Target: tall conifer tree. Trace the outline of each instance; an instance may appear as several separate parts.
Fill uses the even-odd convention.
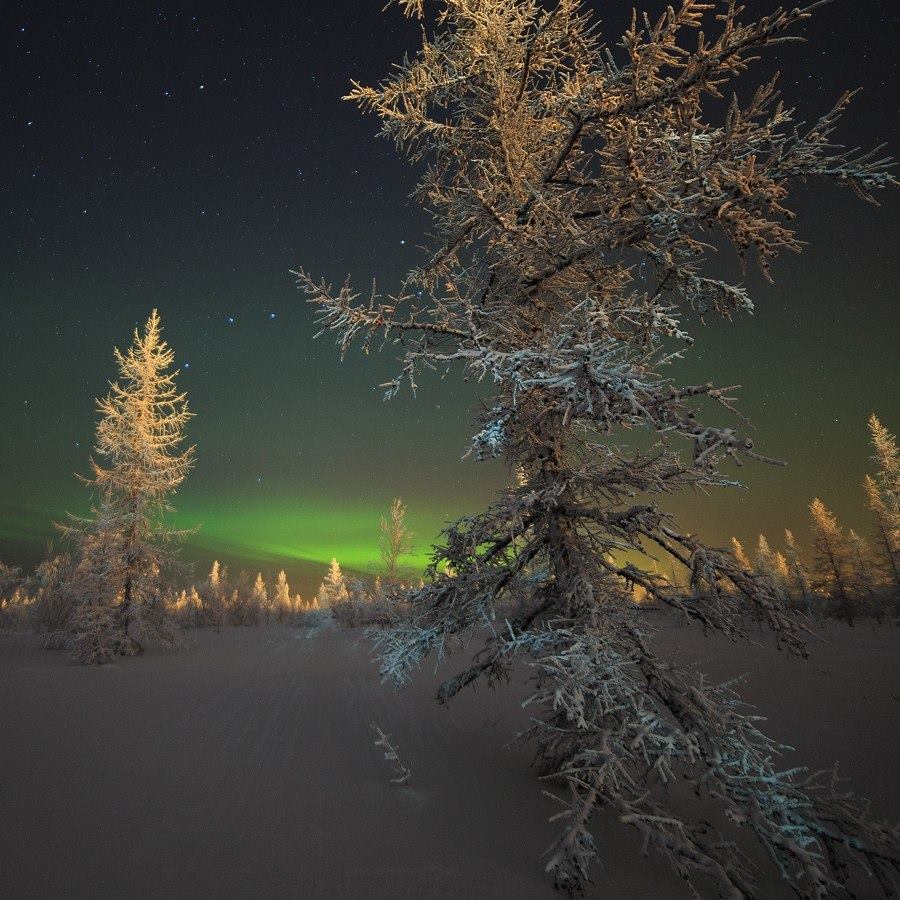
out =
[[[100,662],[115,655],[141,653],[146,636],[168,643],[174,635],[164,616],[162,570],[169,558],[169,545],[180,533],[165,525],[165,517],[173,511],[169,500],[184,480],[192,464],[194,447],[182,448],[185,426],[191,417],[185,394],[176,387],[173,352],[162,338],[159,314],[154,309],[142,330],[135,329],[132,345],[124,352],[114,349],[120,377],[98,403],[100,418],[96,431],[95,454],[91,461],[92,476],[85,481],[94,490],[95,504],[90,518],[73,518],[61,528],[78,544],[77,588],[79,599],[70,623],[71,641],[77,655],[88,662]]]
[[[567,827],[548,863],[560,888],[581,889],[597,849],[589,827],[595,808],[609,809],[667,857],[682,878],[709,875],[727,897],[753,896],[753,873],[739,851],[702,821],[674,810],[654,786],[680,776],[719,803],[724,819],[750,827],[799,893],[816,898],[845,878],[844,858],[863,860],[886,886],[893,877],[894,836],[866,820],[864,809],[775,766],[775,746],[724,690],[659,657],[633,601],[634,588],[710,630],[734,639],[747,638],[738,609],[750,606],[788,648],[803,654],[803,625],[769,582],[679,527],[660,501],[675,490],[735,484],[721,464],[765,459],[739,425],[713,424],[708,407],[734,412],[731,388],[677,382],[668,365],[693,345],[684,310],[729,317],[753,309],[743,285],[711,275],[705,262],[711,245],[731,242],[742,260],[754,257],[767,275],[779,252],[800,249],[787,200],[792,181],[816,178],[835,179],[867,199],[896,180],[879,154],[846,152],[833,134],[851,93],[812,125],[801,125],[780,99],[773,79],[721,103],[765,49],[788,42],[821,1],[746,21],[740,4],[683,0],[655,20],[635,14],[618,52],[602,43],[585,5],[575,0],[544,5],[536,0],[398,0],[410,16],[437,10],[436,33],[376,88],[354,84],[349,97],[381,118],[383,132],[425,170],[416,195],[432,214],[434,236],[426,258],[391,295],[360,299],[349,283],[337,290],[299,270],[299,283],[344,352],[355,341],[366,349],[383,339],[403,349],[401,373],[386,385],[389,397],[424,370],[457,367],[493,388],[470,449],[476,459],[503,457],[518,479],[484,511],[449,526],[435,551],[429,581],[409,594],[411,619],[379,633],[383,673],[403,682],[425,656],[465,644],[483,628],[480,657],[438,691],[444,703],[473,682],[502,679],[516,657],[525,656],[538,676],[532,706],[545,710],[532,731],[549,777],[562,785]],[[640,561],[647,550],[663,554],[690,575],[689,591]],[[621,436],[636,428],[657,441],[648,453]],[[524,612],[501,626],[494,621],[508,600]]]

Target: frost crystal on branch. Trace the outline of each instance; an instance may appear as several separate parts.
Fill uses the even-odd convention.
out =
[[[371,729],[376,733],[377,738],[374,745],[384,750],[384,759],[391,765],[397,777],[391,779],[391,783],[400,786],[406,786],[411,776],[411,771],[403,764],[398,755],[396,747],[392,744],[389,737],[374,720],[370,724]]]
[[[564,785],[568,824],[549,864],[559,887],[582,890],[597,849],[588,829],[595,808],[612,809],[685,878],[710,877],[726,896],[754,895],[752,869],[727,841],[670,811],[656,789],[678,773],[718,804],[723,820],[752,830],[786,879],[805,898],[838,890],[856,860],[888,890],[895,880],[896,833],[868,821],[863,808],[796,772],[776,769],[777,747],[759,732],[729,691],[659,660],[640,625],[633,598],[639,593],[730,639],[744,639],[747,609],[790,651],[803,655],[805,625],[776,580],[680,529],[660,501],[677,490],[737,484],[721,466],[751,460],[775,463],[758,452],[732,402],[732,386],[678,384],[669,365],[693,346],[684,312],[730,317],[754,308],[744,287],[706,274],[707,259],[716,241],[731,243],[742,264],[755,260],[767,276],[781,250],[800,251],[787,199],[794,180],[817,178],[849,186],[866,201],[897,181],[881,152],[846,151],[834,135],[850,93],[812,124],[802,124],[782,101],[773,78],[740,101],[734,87],[764,51],[798,39],[798,29],[825,0],[746,21],[738,3],[684,0],[653,21],[635,13],[618,49],[606,47],[579,0],[559,0],[547,8],[536,0],[398,0],[408,16],[437,9],[435,33],[376,88],[354,84],[348,98],[380,117],[383,133],[414,161],[428,164],[415,196],[433,215],[435,234],[425,263],[411,271],[395,293],[361,302],[348,282],[338,292],[299,269],[297,282],[342,350],[383,340],[402,349],[400,373],[385,386],[388,397],[424,370],[453,368],[490,386],[493,395],[469,450],[478,459],[503,456],[518,480],[484,511],[447,527],[423,588],[408,592],[412,618],[377,635],[383,673],[402,683],[426,655],[449,652],[479,631],[486,642],[472,665],[440,688],[439,699],[446,702],[470,683],[503,678],[515,657],[529,657],[538,676],[533,702],[545,711],[532,732],[552,782]],[[637,430],[651,436],[649,450],[624,446],[624,436]],[[687,572],[687,588],[661,571]]]

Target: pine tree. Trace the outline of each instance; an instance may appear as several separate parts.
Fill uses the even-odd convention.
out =
[[[330,564],[329,569],[319,589],[316,601],[316,608],[328,608],[347,601],[349,597],[346,581],[342,573],[339,563],[334,557]]]
[[[406,507],[398,497],[392,503],[388,517],[382,517],[380,524],[380,536],[379,547],[384,579],[389,585],[398,585],[400,578],[400,562],[403,557],[411,553],[413,548],[412,539],[412,533],[406,526],[405,520],[406,514]]]
[[[71,622],[72,642],[77,657],[96,663],[117,654],[141,653],[146,636],[170,644],[175,637],[164,616],[162,567],[171,558],[166,545],[180,534],[164,525],[163,518],[172,511],[169,498],[182,483],[192,464],[194,448],[179,449],[190,414],[185,394],[176,389],[173,352],[162,339],[159,315],[154,309],[142,331],[135,330],[132,346],[125,352],[114,350],[120,376],[106,397],[97,402],[101,417],[96,430],[95,457],[91,459],[92,477],[87,480],[98,500],[89,519],[74,518],[61,529],[78,544],[78,605]]]
[[[815,498],[809,506],[813,539],[814,563],[813,574],[815,587],[831,596],[837,601],[839,613],[852,627],[855,608],[852,595],[852,579],[853,563],[851,547],[835,516],[819,499]]]
[[[871,414],[869,423],[878,471],[874,477],[866,474],[864,483],[868,504],[875,518],[876,532],[876,543],[886,579],[896,595],[900,597],[900,457],[895,438],[882,424],[876,415]]]
[[[446,0],[437,3],[437,33],[376,88],[354,85],[348,98],[380,116],[383,131],[425,171],[416,195],[430,210],[436,235],[426,257],[393,294],[360,300],[348,281],[337,291],[300,270],[297,280],[342,349],[386,340],[402,348],[401,372],[385,386],[389,397],[424,370],[455,367],[493,387],[469,451],[477,459],[504,457],[510,471],[524,474],[484,511],[447,527],[424,585],[409,592],[410,619],[378,633],[382,672],[402,683],[425,656],[476,640],[481,655],[438,691],[443,703],[474,682],[503,679],[516,657],[526,656],[539,677],[530,703],[544,711],[532,730],[548,777],[564,786],[568,825],[548,864],[560,888],[582,889],[596,848],[589,821],[599,805],[632,826],[688,880],[702,871],[729,897],[753,895],[752,873],[739,851],[700,821],[680,814],[650,789],[655,778],[686,778],[696,791],[719,799],[726,819],[747,823],[797,891],[816,896],[844,878],[844,857],[862,857],[888,886],[894,843],[859,807],[775,767],[773,745],[739,709],[730,693],[658,657],[633,598],[633,587],[729,638],[748,638],[734,594],[773,629],[784,646],[803,654],[802,623],[766,581],[747,573],[730,553],[706,546],[661,508],[661,498],[680,489],[735,484],[720,467],[732,460],[766,460],[739,428],[706,422],[710,405],[734,411],[728,387],[678,383],[665,367],[694,342],[681,318],[686,307],[727,317],[753,307],[743,286],[706,275],[708,247],[731,241],[741,257],[754,256],[767,274],[780,250],[800,250],[786,203],[791,184],[798,179],[829,177],[867,197],[895,182],[885,159],[841,150],[833,133],[851,95],[811,126],[800,126],[781,102],[773,79],[724,107],[716,102],[768,47],[785,43],[820,3],[743,22],[743,5],[723,2],[716,19],[704,21],[709,4],[687,0],[655,21],[635,15],[617,61],[578,0],[560,0],[547,10],[535,0]],[[690,573],[690,594],[639,562],[650,547]],[[649,452],[618,441],[635,428],[651,433],[656,443]],[[493,622],[511,602],[524,611],[499,626]],[[422,15],[425,0],[399,0],[408,15]]]

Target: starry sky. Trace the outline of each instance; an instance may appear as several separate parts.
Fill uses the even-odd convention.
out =
[[[478,392],[454,379],[423,381],[419,395],[383,403],[377,385],[394,371],[391,349],[369,358],[353,352],[342,365],[329,338],[312,340],[316,328],[287,270],[298,265],[337,281],[349,273],[364,287],[373,276],[387,289],[416,261],[428,218],[407,199],[416,178],[388,142],[375,138],[377,123],[340,100],[351,78],[374,83],[417,42],[417,27],[378,0],[338,0],[334,3],[13,3],[0,10],[0,559],[31,567],[42,555],[55,518],[85,509],[89,498],[73,473],[86,473],[95,419],[94,402],[115,374],[111,348],[128,344],[133,327],[158,306],[196,417],[190,427],[198,464],[176,499],[179,525],[201,525],[184,552],[205,566],[214,555],[246,568],[287,568],[299,588],[311,591],[333,554],[350,569],[364,569],[375,559],[378,519],[395,495],[407,500],[420,563],[444,521],[479,509],[508,477],[501,465],[462,461]],[[897,247],[900,196],[891,194],[877,209],[830,185],[809,185],[795,191],[800,236],[810,245],[802,256],[780,259],[772,286],[750,272],[745,280],[758,306],[754,317],[703,327],[693,355],[679,366],[678,377],[743,385],[739,406],[757,425],[756,447],[790,462],[786,470],[751,465],[741,471],[748,489],[671,501],[686,524],[714,542],[792,527],[804,540],[807,502],[818,493],[850,526],[868,530],[860,483],[869,464],[865,419],[874,409],[895,432],[898,426],[896,304],[900,274]],[[900,11],[885,0],[838,0],[805,28],[810,41],[769,56],[759,73],[782,69],[784,97],[808,119],[827,110],[844,87],[865,87],[845,121],[841,136],[853,146],[886,142],[900,153],[898,63]],[[621,34],[632,4],[597,0],[608,38]],[[770,10],[769,0],[745,0],[753,13]]]

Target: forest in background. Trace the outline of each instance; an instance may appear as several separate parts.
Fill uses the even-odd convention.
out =
[[[82,663],[101,664],[180,643],[184,625],[321,624],[369,625],[383,678],[404,686],[428,658],[440,665],[451,652],[474,646],[474,656],[435,689],[440,704],[479,684],[498,685],[525,667],[533,716],[518,739],[530,742],[562,827],[545,864],[557,889],[582,893],[603,853],[592,826],[609,811],[663,857],[690,888],[711,880],[729,898],[756,896],[756,866],[729,833],[744,828],[798,895],[818,900],[868,878],[890,896],[899,889],[898,829],[822,774],[778,765],[784,746],[763,731],[729,682],[714,684],[696,666],[659,653],[650,609],[662,609],[722,640],[749,644],[758,625],[788,654],[803,659],[817,617],[894,619],[897,609],[900,468],[896,440],[873,415],[870,424],[876,464],[863,486],[875,522],[870,542],[843,528],[818,497],[809,504],[811,532],[805,564],[792,533],[777,549],[761,536],[752,561],[740,541],[718,548],[679,524],[664,502],[670,494],[738,486],[730,465],[784,463],[758,449],[729,385],[686,383],[668,367],[696,343],[687,309],[728,320],[755,307],[743,282],[716,277],[707,257],[729,243],[742,266],[754,262],[767,278],[781,252],[802,250],[788,203],[790,185],[808,180],[835,181],[868,202],[897,183],[889,156],[838,144],[835,132],[855,92],[847,91],[812,123],[801,123],[781,99],[776,77],[761,80],[752,92],[731,91],[766,49],[796,41],[795,32],[826,0],[744,21],[744,6],[684,1],[653,19],[635,14],[614,56],[579,0],[544,6],[532,0],[444,0],[418,51],[375,87],[353,82],[346,98],[380,119],[381,131],[415,164],[428,160],[415,195],[436,221],[426,258],[390,293],[359,294],[349,279],[337,287],[299,267],[293,273],[324,334],[333,335],[341,353],[390,343],[399,348],[399,371],[382,386],[387,399],[416,385],[420,372],[441,369],[493,385],[491,399],[479,412],[468,452],[477,460],[502,459],[514,477],[482,511],[447,524],[420,579],[400,571],[410,547],[400,500],[382,526],[383,571],[376,582],[348,585],[336,558],[315,599],[299,600],[282,574],[272,583],[243,572],[232,580],[217,562],[204,582],[186,587],[173,580],[182,532],[171,528],[172,500],[195,464],[195,447],[185,444],[191,412],[155,309],[128,349],[114,351],[120,375],[101,400],[89,477],[92,511],[57,525],[71,552],[48,559],[29,584],[6,568],[5,615],[43,631],[45,648],[64,648]],[[406,16],[430,23],[425,0],[397,0]],[[649,447],[618,442],[629,431],[647,436]],[[378,730],[378,744],[397,760],[387,735]],[[691,794],[687,811],[674,794]]]

